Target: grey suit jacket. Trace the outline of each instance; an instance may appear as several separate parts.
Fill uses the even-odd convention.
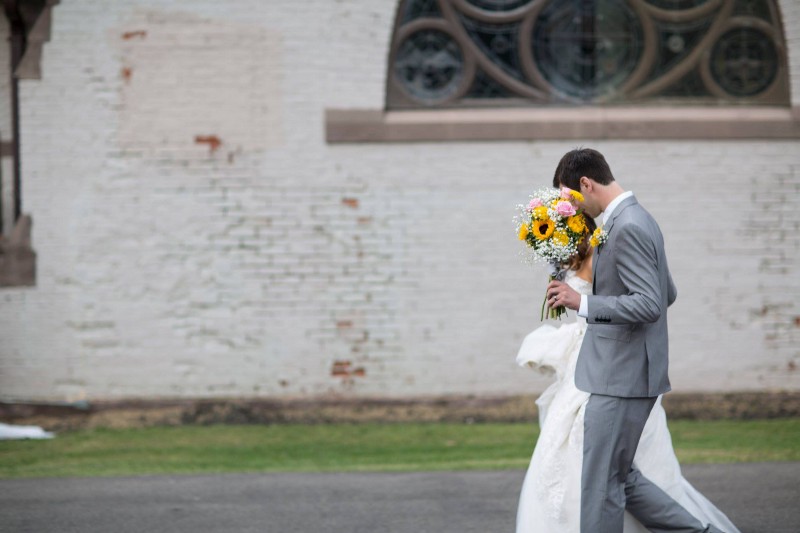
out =
[[[590,393],[621,397],[653,397],[669,391],[667,309],[675,300],[677,292],[669,271],[665,254],[663,237],[656,221],[632,196],[619,203],[604,228],[609,239],[595,251],[593,262],[593,294],[587,297],[588,308],[587,329],[576,366],[575,381],[577,388]]]

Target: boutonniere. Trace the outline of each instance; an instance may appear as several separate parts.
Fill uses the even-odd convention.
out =
[[[597,248],[606,242],[608,238],[608,233],[601,227],[596,228],[592,235],[590,239],[590,244],[593,248]]]

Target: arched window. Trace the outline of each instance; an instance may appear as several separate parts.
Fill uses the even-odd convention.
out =
[[[598,105],[630,104],[661,105],[790,105],[787,61],[781,21],[775,0],[402,0],[399,5],[389,57],[386,107],[390,110],[439,107],[497,107],[589,104]]]
[[[615,139],[800,139],[800,114],[791,98],[786,47],[778,0],[399,0],[388,56],[385,108],[381,109],[326,109],[326,139],[329,143],[492,140]]]

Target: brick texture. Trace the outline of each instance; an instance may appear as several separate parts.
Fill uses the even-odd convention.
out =
[[[0,399],[53,400],[176,397],[416,397],[452,394],[484,396],[538,392],[549,382],[513,364],[523,335],[536,327],[546,272],[521,264],[512,216],[531,189],[549,182],[558,159],[575,143],[539,142],[328,145],[323,141],[325,108],[382,108],[388,48],[396,6],[394,1],[196,0],[69,0],[54,8],[52,38],[43,50],[42,79],[21,82],[24,208],[33,218],[33,244],[38,256],[37,287],[0,290]],[[620,183],[632,190],[661,223],[679,296],[670,313],[672,386],[678,391],[800,390],[800,284],[799,267],[800,142],[622,142],[585,140],[605,153]],[[796,2],[782,2],[795,106],[800,105],[800,10]]]

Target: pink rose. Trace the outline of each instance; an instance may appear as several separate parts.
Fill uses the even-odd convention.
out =
[[[537,198],[535,198],[530,201],[528,208],[528,210],[532,211],[535,208],[543,205],[541,199]]]
[[[576,214],[576,210],[574,206],[570,202],[566,201],[562,201],[557,204],[556,209],[557,213],[563,217],[568,217],[572,216]]]
[[[567,200],[571,200],[572,198],[572,189],[571,189],[567,187],[562,187],[560,190],[561,195],[560,193],[561,198]]]

